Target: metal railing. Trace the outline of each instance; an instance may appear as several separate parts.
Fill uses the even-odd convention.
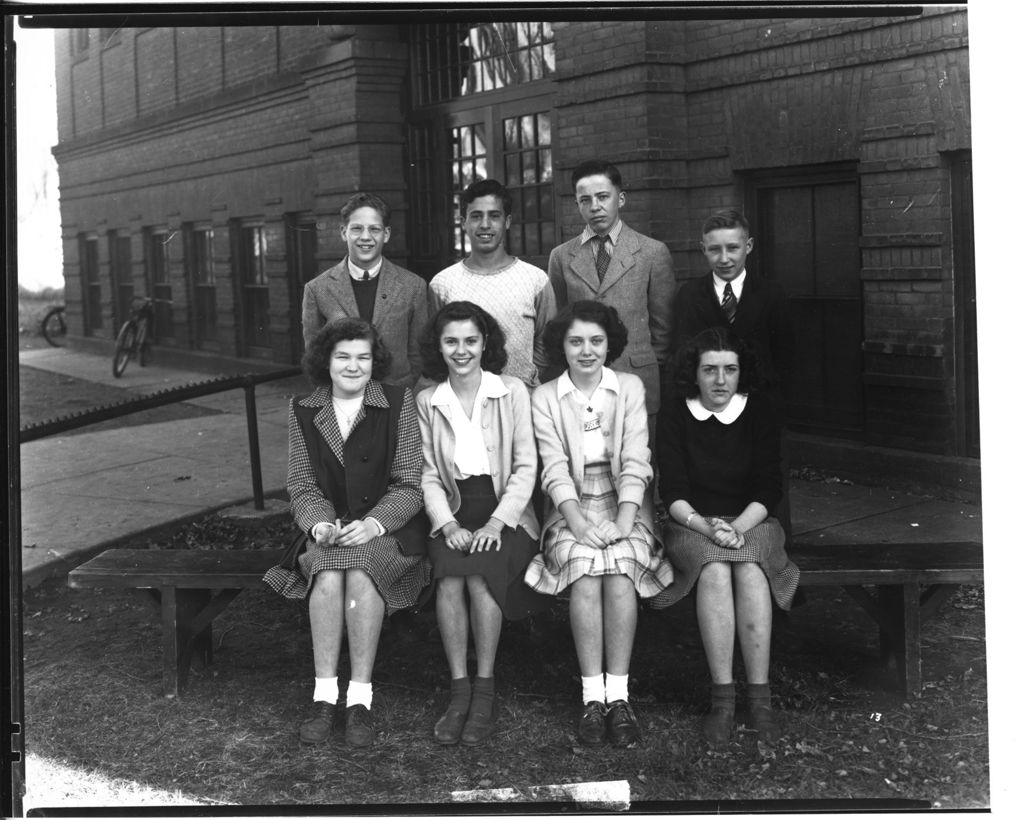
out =
[[[20,429],[20,444],[63,433],[93,424],[119,418],[133,413],[235,389],[245,390],[246,412],[254,502],[256,510],[265,510],[256,410],[255,385],[301,375],[301,368],[295,367],[260,374],[253,373],[221,377],[198,383],[171,388],[147,395],[25,426]]]

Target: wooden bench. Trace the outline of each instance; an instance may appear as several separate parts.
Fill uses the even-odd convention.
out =
[[[982,544],[974,542],[866,544],[797,542],[788,552],[801,571],[800,586],[842,586],[878,624],[883,661],[895,656],[901,685],[907,693],[918,695],[921,690],[921,626],[962,583],[983,583]],[[212,661],[212,622],[244,588],[263,588],[262,575],[281,558],[281,550],[226,550],[220,551],[111,549],[79,566],[69,574],[69,585],[74,588],[98,588],[147,589],[160,604],[163,634],[163,691],[169,696],[177,695],[186,687],[193,650],[207,663]]]
[[[959,584],[979,584],[983,582],[983,546],[977,542],[909,543],[818,543],[798,540],[788,551],[791,559],[800,569],[800,586],[841,586],[878,624],[882,661],[895,657],[900,683],[906,693],[919,696],[922,686],[921,653],[921,626],[955,591]],[[877,588],[873,594],[869,589],[872,585]]]
[[[204,663],[211,663],[213,653],[212,622],[244,588],[266,588],[262,581],[263,574],[281,558],[282,550],[158,550],[110,549],[69,572],[68,581],[71,588],[102,588],[145,589],[157,600],[161,611],[163,639],[163,691],[166,696],[177,696],[186,687],[193,652],[197,652]]]

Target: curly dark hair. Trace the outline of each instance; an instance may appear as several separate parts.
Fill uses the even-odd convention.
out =
[[[301,363],[305,372],[314,385],[331,385],[329,366],[334,349],[338,342],[361,339],[371,341],[372,365],[371,377],[378,381],[386,377],[390,371],[392,357],[376,328],[371,323],[357,317],[346,317],[331,321],[324,325],[306,349]]]
[[[484,179],[474,181],[459,194],[460,215],[465,218],[468,207],[476,199],[488,196],[494,196],[502,202],[503,212],[506,217],[512,213],[512,197],[507,188],[500,181],[493,179]]]
[[[674,358],[675,383],[677,388],[677,393],[685,399],[696,398],[701,394],[696,377],[701,357],[705,352],[729,351],[737,354],[740,369],[737,392],[746,394],[760,385],[761,379],[757,358],[754,351],[733,330],[722,327],[712,327],[700,332],[678,350]]]
[[[425,328],[420,344],[423,375],[430,379],[440,382],[448,378],[448,368],[440,349],[440,340],[445,326],[451,322],[468,320],[474,323],[484,339],[484,349],[481,359],[481,369],[500,375],[508,360],[505,335],[493,316],[481,307],[471,301],[454,301],[443,306]]]
[[[543,342],[552,370],[562,371],[568,366],[563,347],[566,335],[572,323],[576,320],[598,324],[606,333],[608,341],[608,351],[605,365],[608,366],[622,354],[628,341],[628,332],[617,311],[614,307],[595,300],[581,300],[567,305],[559,311],[555,318],[548,322],[543,332]]]

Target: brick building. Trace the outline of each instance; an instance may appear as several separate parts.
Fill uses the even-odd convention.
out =
[[[582,229],[568,180],[576,162],[598,154],[620,165],[629,195],[623,215],[636,228],[668,243],[680,281],[706,272],[698,246],[700,222],[711,209],[737,205],[749,215],[756,240],[751,269],[781,282],[793,299],[801,348],[791,413],[797,461],[808,446],[837,470],[874,469],[893,456],[910,480],[943,482],[972,494],[979,480],[967,9],[928,7],[913,16],[795,19],[704,19],[241,27],[78,28],[56,31],[61,204],[67,305],[72,332],[82,344],[109,344],[135,295],[151,295],[157,303],[157,341],[162,349],[289,364],[300,357],[299,303],[304,282],[343,257],[337,209],[357,189],[378,192],[395,208],[387,255],[428,278],[462,253],[452,194],[475,175],[503,178],[516,200],[510,251],[544,267],[550,248]]]

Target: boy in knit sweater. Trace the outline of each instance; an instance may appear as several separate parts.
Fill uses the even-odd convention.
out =
[[[450,301],[465,300],[477,304],[493,315],[505,334],[508,363],[504,372],[520,379],[530,388],[537,387],[546,364],[542,341],[543,328],[555,313],[555,296],[546,272],[509,254],[505,245],[505,237],[511,223],[511,197],[503,185],[494,178],[471,183],[459,196],[464,229],[472,247],[469,256],[437,273],[429,284],[428,299],[431,316]]]

